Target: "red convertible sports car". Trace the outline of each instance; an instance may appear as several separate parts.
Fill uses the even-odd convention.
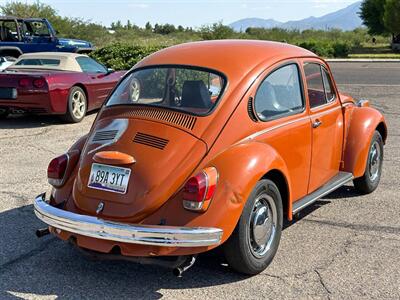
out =
[[[22,54],[15,63],[0,74],[0,117],[5,117],[11,112],[25,112],[37,114],[54,114],[61,115],[66,121],[75,123],[81,121],[88,111],[99,108],[125,71],[114,72],[86,55],[70,53],[43,53]]]

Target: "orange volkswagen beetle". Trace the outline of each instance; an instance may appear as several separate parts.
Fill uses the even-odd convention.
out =
[[[34,203],[35,214],[49,226],[36,232],[40,236],[51,233],[74,244],[81,250],[96,256],[123,259],[172,267],[178,276],[194,263],[196,254],[221,246],[230,266],[240,273],[255,274],[263,271],[271,262],[278,248],[284,218],[290,220],[302,209],[351,180],[359,193],[372,193],[380,181],[384,145],[387,135],[385,120],[380,112],[370,107],[368,101],[354,101],[351,97],[339,93],[327,63],[307,50],[286,44],[261,41],[225,40],[188,43],[164,49],[142,60],[120,81],[101,109],[89,133],[76,142],[67,153],[52,160],[48,168],[48,179],[53,188],[51,194],[38,196]]]

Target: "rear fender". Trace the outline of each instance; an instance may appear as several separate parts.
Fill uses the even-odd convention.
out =
[[[223,239],[225,241],[232,233],[242,213],[245,204],[255,185],[268,171],[275,170],[279,170],[287,180],[288,188],[290,185],[286,164],[274,148],[266,144],[253,141],[248,143],[240,144],[234,146],[221,153],[206,165],[215,166],[219,173],[219,180],[215,196],[208,210],[217,216],[214,226],[225,229]]]
[[[189,211],[183,208],[182,201],[182,195],[180,191],[173,198],[166,202],[164,206],[147,219],[143,220],[143,224],[158,224],[164,220],[166,225],[179,226],[204,227],[215,227],[223,230],[222,242],[226,241],[230,236],[235,228],[242,213],[245,204],[256,183],[270,170],[279,170],[288,180],[286,166],[283,160],[275,150],[269,145],[253,141],[232,146],[221,153],[200,167],[203,168],[214,166],[218,171],[219,176],[215,192],[207,211],[201,213]]]
[[[384,116],[376,109],[368,107],[354,107],[348,116],[348,123],[347,130],[348,132],[346,136],[344,154],[344,171],[353,173],[355,178],[363,176],[366,167],[370,143],[375,130],[379,130],[385,143],[387,135],[387,128]]]

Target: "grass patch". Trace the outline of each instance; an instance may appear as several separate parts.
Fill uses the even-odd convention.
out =
[[[400,59],[400,53],[389,53],[371,54],[366,53],[362,54],[349,54],[349,58],[360,59]]]

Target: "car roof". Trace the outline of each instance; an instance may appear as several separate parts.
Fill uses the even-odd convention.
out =
[[[10,16],[0,16],[0,20],[10,20],[27,21],[43,21],[47,19],[41,18],[25,18]]]
[[[76,58],[79,57],[89,57],[86,55],[73,53],[61,52],[37,52],[35,53],[29,53],[21,55],[15,63],[9,68],[18,69],[41,69],[45,68],[46,69],[67,71],[82,72],[81,66],[77,63]],[[24,59],[56,59],[60,60],[60,64],[57,66],[37,66],[17,65],[15,64]]]
[[[185,43],[167,48],[159,51],[149,56],[137,64],[134,68],[156,65],[168,64],[173,65],[187,65],[203,67],[213,69],[223,73],[231,80],[234,78],[242,77],[258,66],[271,65],[282,60],[287,59],[301,57],[317,57],[315,54],[305,49],[289,44],[269,41],[251,40],[215,40],[213,41],[205,41]]]

